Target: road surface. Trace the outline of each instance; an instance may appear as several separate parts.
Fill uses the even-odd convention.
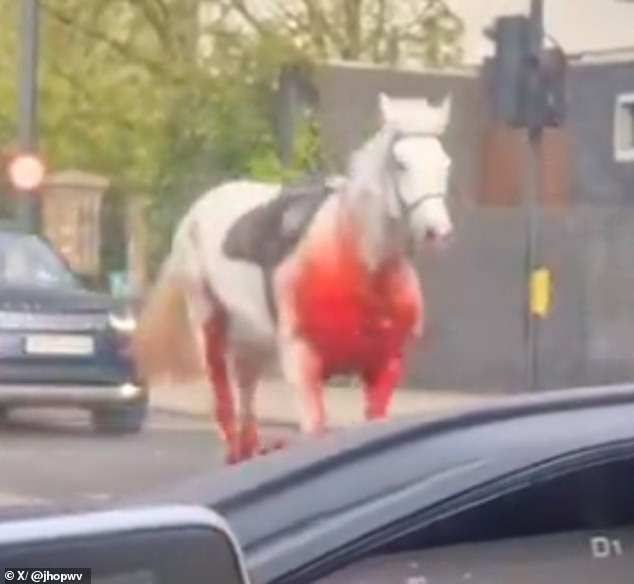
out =
[[[87,415],[82,412],[31,411],[12,412],[10,423],[0,425],[0,506],[17,505],[41,502],[64,502],[72,500],[105,501],[136,494],[218,467],[221,461],[222,452],[216,435],[204,420],[183,416],[152,413],[145,431],[138,435],[114,437],[96,435],[92,432]]]

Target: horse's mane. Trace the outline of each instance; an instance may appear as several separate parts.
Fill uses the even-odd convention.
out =
[[[348,194],[356,198],[357,196],[366,197],[371,194],[376,194],[376,189],[381,186],[386,159],[391,142],[391,132],[386,128],[382,128],[351,154],[348,166]]]
[[[346,185],[342,193],[344,198],[347,202],[348,210],[356,216],[362,229],[363,246],[365,250],[367,261],[373,264],[379,260],[386,242],[387,213],[387,204],[385,195],[386,183],[386,163],[393,133],[385,127],[379,130],[368,140],[351,154],[349,160]]]

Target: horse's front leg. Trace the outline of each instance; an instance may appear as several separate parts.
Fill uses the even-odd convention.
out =
[[[395,274],[395,278],[393,285],[397,291],[395,294],[397,303],[402,306],[407,306],[410,313],[407,318],[411,324],[410,332],[410,336],[416,339],[422,339],[424,330],[424,306],[422,293],[417,273],[412,265],[408,262],[402,262]]]
[[[391,329],[394,323],[389,320],[384,334],[388,340],[383,358],[375,359],[362,366],[361,375],[364,382],[365,404],[365,419],[369,420],[387,417],[394,391],[402,377],[404,369],[404,349],[408,338],[421,339],[424,331],[424,308],[423,299],[416,271],[409,262],[403,261],[394,272],[390,292],[393,310],[398,322],[396,336]]]
[[[392,398],[394,391],[402,376],[404,367],[403,354],[399,352],[375,363],[368,365],[362,373],[364,384],[365,410],[365,419],[368,420],[378,419],[387,417]]]
[[[291,386],[294,393],[299,419],[300,432],[305,435],[313,435],[322,434],[326,428],[326,416],[323,391],[322,366],[321,360],[306,340],[294,335],[281,336],[279,344],[281,366],[285,379]]]
[[[287,384],[291,386],[295,399],[300,432],[304,435],[316,435],[325,432],[326,416],[323,391],[323,362],[308,340],[301,335],[300,319],[297,313],[296,295],[302,293],[297,288],[297,272],[301,265],[301,258],[297,254],[278,270],[274,279],[274,287],[278,308],[277,348],[283,376]]]

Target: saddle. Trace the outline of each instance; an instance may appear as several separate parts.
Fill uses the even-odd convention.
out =
[[[223,251],[227,257],[255,264],[265,270],[269,270],[281,262],[300,240],[317,212],[329,196],[336,191],[335,185],[324,183],[285,186],[277,197],[270,201],[257,207],[241,216],[229,229],[223,243]]]

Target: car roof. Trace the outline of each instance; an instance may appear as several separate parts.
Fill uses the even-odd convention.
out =
[[[225,468],[220,472],[206,474],[210,486],[203,491],[208,500],[229,507],[238,506],[255,491],[262,492],[263,484],[272,481],[276,483],[283,479],[285,474],[300,473],[308,468],[312,474],[321,467],[332,466],[334,460],[339,464],[362,453],[392,446],[427,434],[482,425],[490,422],[568,410],[578,410],[618,404],[634,404],[634,384],[615,384],[615,385],[548,391],[532,394],[514,395],[482,405],[470,406],[439,414],[416,413],[362,424],[358,426],[339,430],[319,439],[310,439],[285,450],[255,459],[247,463]],[[152,494],[161,496],[166,494],[196,497],[202,493],[197,491],[198,480],[179,482],[180,489],[172,486]]]
[[[224,470],[193,479],[177,489],[165,490],[155,503],[178,503],[206,505],[223,515],[235,531],[247,556],[251,568],[261,581],[268,581],[299,568],[302,562],[310,563],[389,523],[443,503],[454,512],[460,511],[460,497],[506,478],[518,477],[529,469],[534,473],[546,462],[578,452],[589,451],[606,444],[633,440],[634,383],[620,386],[568,390],[510,398],[491,405],[480,406],[438,417],[416,415],[367,425]],[[515,479],[519,489],[525,483]]]
[[[343,543],[334,540],[356,537],[373,529],[388,515],[410,513],[437,500],[445,500],[504,476],[509,476],[563,453],[594,447],[599,444],[633,438],[634,383],[522,395],[442,415],[412,415],[366,424],[332,434],[247,463],[207,473],[154,492],[116,502],[117,507],[175,504],[203,505],[218,512],[228,520],[237,535],[253,569],[265,579],[295,568],[299,558],[317,556]],[[16,510],[16,514],[55,513],[54,508]],[[66,512],[81,512],[69,505]],[[0,522],[8,519],[0,512]],[[389,468],[390,472],[376,471]]]

